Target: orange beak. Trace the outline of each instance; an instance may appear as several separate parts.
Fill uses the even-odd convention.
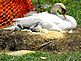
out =
[[[65,13],[64,15],[63,13],[64,19],[66,19]]]

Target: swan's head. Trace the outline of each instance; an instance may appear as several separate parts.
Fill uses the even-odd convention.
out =
[[[56,11],[60,11],[63,16],[65,17],[66,11],[66,6],[65,8],[64,4],[60,3],[57,3],[53,5],[51,9],[51,13],[55,14],[56,13],[58,12]]]

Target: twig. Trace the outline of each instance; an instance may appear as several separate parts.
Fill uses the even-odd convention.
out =
[[[50,42],[47,42],[43,44],[38,46],[37,50],[38,50],[51,43],[52,43],[52,41],[48,41]]]

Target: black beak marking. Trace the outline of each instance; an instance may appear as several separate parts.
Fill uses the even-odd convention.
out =
[[[66,14],[66,9],[62,8],[60,9],[62,9],[62,13],[63,15]]]

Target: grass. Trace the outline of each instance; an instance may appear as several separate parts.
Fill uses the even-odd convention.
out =
[[[40,6],[43,6],[41,7],[40,8],[40,12],[43,11],[49,11],[50,13],[50,8],[54,3],[59,3],[57,2],[61,3],[65,4],[65,5],[67,9],[67,14],[72,16],[76,19],[78,24],[81,25],[81,0],[39,0],[40,2]],[[36,5],[36,0],[32,0],[34,5],[35,7]],[[50,5],[50,7],[44,8],[45,5],[47,5],[45,4]]]
[[[81,52],[68,52],[64,53],[54,54],[42,52],[35,52],[37,53],[33,53],[21,56],[16,56],[4,55],[5,54],[0,55],[0,61],[81,61]],[[45,57],[45,59],[44,59],[40,57]]]
[[[42,52],[35,52],[37,53],[33,53],[21,56],[13,56],[2,54],[0,56],[0,61],[81,61],[81,52],[67,52],[58,54],[54,54]],[[67,9],[67,14],[72,16],[76,19],[78,24],[81,25],[81,0],[38,0],[40,1],[40,5],[43,7],[40,7],[40,13],[42,11],[46,11],[50,12],[50,8],[54,3],[60,2],[64,4],[65,4],[65,5]],[[36,0],[33,0],[33,3],[35,7],[36,5]],[[45,8],[44,7],[46,4],[51,6],[48,6],[50,7]],[[40,58],[42,57],[46,57],[46,59]]]

